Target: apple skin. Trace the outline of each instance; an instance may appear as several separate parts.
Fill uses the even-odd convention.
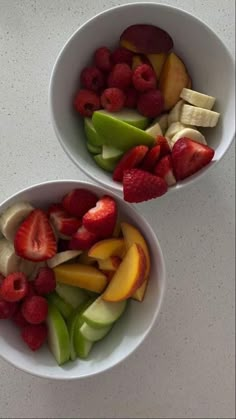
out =
[[[66,325],[65,321],[57,308],[53,304],[49,303],[48,306],[48,314],[46,324],[47,322],[48,334],[48,345],[59,366],[65,363],[70,360],[70,342],[68,329]]]
[[[103,144],[103,140],[97,133],[95,129],[91,118],[86,118],[88,117],[84,118],[84,127],[85,133],[87,140],[91,146],[97,147],[101,147]]]

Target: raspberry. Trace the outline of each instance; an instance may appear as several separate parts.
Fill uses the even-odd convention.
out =
[[[109,75],[108,80],[108,87],[116,87],[122,89],[124,89],[131,85],[132,77],[132,71],[128,64],[122,63],[120,64],[116,64]]]
[[[28,323],[24,317],[22,313],[21,308],[17,308],[19,309],[13,314],[12,319],[15,324],[20,328],[22,328],[28,325]]]
[[[42,267],[44,268],[40,268],[34,282],[34,286],[36,291],[39,295],[44,295],[54,291],[56,287],[56,283],[54,271],[51,269],[47,267]]]
[[[98,68],[103,71],[108,72],[111,70],[112,66],[111,58],[111,54],[110,50],[106,47],[100,47],[95,51],[94,56],[95,63]]]
[[[26,298],[36,295],[37,295],[36,291],[34,287],[34,281],[29,281],[28,284],[28,290],[26,296]]]
[[[132,87],[128,87],[125,92],[126,98],[124,106],[130,108],[136,108],[138,99],[138,92]]]
[[[43,345],[47,338],[47,328],[45,324],[40,324],[42,325],[28,325],[23,328],[21,332],[22,339],[25,341],[28,346],[32,351],[36,351],[37,350]]]
[[[91,117],[94,111],[98,110],[100,107],[100,99],[98,95],[94,92],[89,90],[83,89],[77,93],[77,94],[74,100],[74,105],[77,111],[83,116]]]
[[[41,323],[46,320],[47,315],[48,311],[48,305],[47,301],[44,297],[40,296],[33,296],[28,298],[23,302],[22,307],[22,313],[27,322],[33,324],[37,324]]]
[[[28,282],[25,274],[21,272],[16,272],[11,274],[10,274],[2,281],[1,290],[1,295],[4,300],[11,302],[15,302],[20,300],[24,298],[27,293],[28,289]]]
[[[17,304],[13,302],[9,302],[4,300],[0,297],[0,319],[6,319],[11,318],[14,314],[17,308]]]
[[[132,65],[133,53],[133,52],[121,47],[117,47],[119,48],[115,49],[111,56],[112,60],[113,63],[116,64],[121,63],[125,63],[129,65],[130,66]]]
[[[133,84],[136,89],[141,92],[144,92],[150,90],[157,88],[156,87],[157,82],[155,73],[152,68],[148,65],[146,64],[142,64],[137,67],[134,71],[132,77]]]
[[[104,108],[108,111],[110,112],[114,112],[118,111],[122,109],[124,105],[126,97],[122,90],[118,88],[109,88],[104,90],[102,95],[101,98],[101,103]]]
[[[94,67],[88,67],[83,69],[80,76],[80,80],[82,85],[85,89],[88,89],[96,92],[100,90],[104,87],[105,83],[104,76],[102,72],[98,68]]]
[[[149,91],[144,93],[140,95],[137,106],[139,113],[147,117],[154,118],[158,116],[163,110],[164,106],[164,102],[163,97],[160,91],[158,90],[151,90]]]

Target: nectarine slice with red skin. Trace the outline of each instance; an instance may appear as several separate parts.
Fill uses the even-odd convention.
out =
[[[134,292],[141,286],[143,282],[145,277],[146,265],[146,258],[144,252],[142,248],[139,244],[134,243],[129,249],[123,259],[117,270],[109,283],[105,291],[102,295],[103,300],[112,302],[116,302],[125,300],[131,297]]]
[[[111,238],[109,239],[105,239],[98,242],[93,245],[88,252],[88,256],[97,259],[103,259],[101,260],[107,259],[112,256],[117,256],[122,257],[125,251],[125,244],[124,239],[120,238]]]
[[[98,260],[98,266],[100,270],[105,271],[116,271],[119,266],[121,262],[121,258],[117,256],[112,256],[108,258],[103,260],[102,259]]]
[[[147,54],[148,61],[149,61],[152,66],[157,78],[157,80],[159,80],[162,69],[167,57],[167,54],[165,53],[161,53],[157,54]]]
[[[136,24],[130,26],[123,31],[120,38],[120,45],[125,48],[136,53],[151,54],[155,54],[164,52],[166,53],[173,48],[173,41],[169,34],[164,30],[156,26],[147,24]]]

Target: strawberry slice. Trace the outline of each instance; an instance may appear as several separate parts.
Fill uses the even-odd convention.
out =
[[[172,159],[173,167],[176,179],[179,180],[185,179],[186,177],[190,176],[198,171],[208,164],[213,158],[214,154],[214,150],[208,146],[197,142],[186,137],[182,137],[174,145],[172,151]]]
[[[64,208],[69,214],[74,216],[80,218],[90,209],[95,206],[97,201],[98,201],[98,197],[92,192],[88,190],[80,188],[78,188],[73,190],[63,197],[62,204]]]
[[[123,184],[123,188],[124,200],[128,202],[135,203],[146,201],[155,198],[159,197],[167,192],[168,186],[165,180],[160,177],[151,174],[142,170],[138,169],[132,169],[124,171]]]
[[[57,249],[55,236],[46,214],[43,210],[37,209],[33,210],[20,226],[16,233],[14,241],[15,253],[25,259],[33,261],[44,261],[53,257],[56,253],[56,249]]]
[[[125,170],[133,168],[138,166],[140,162],[141,162],[148,151],[149,150],[147,146],[142,145],[134,147],[126,152],[118,163],[113,173],[113,180],[120,182],[122,182],[123,178],[123,174]]]
[[[176,179],[173,172],[172,158],[171,155],[166,155],[158,162],[154,169],[154,173],[158,176],[164,179],[168,185],[169,186],[174,186],[172,185],[176,184]]]
[[[82,221],[75,217],[67,213],[60,204],[53,204],[49,207],[48,211],[48,215],[49,213],[50,220],[57,233],[60,238],[70,238],[78,229],[82,224]]]
[[[140,169],[151,172],[153,172],[153,170],[158,160],[159,160],[161,147],[159,146],[161,145],[156,145],[149,150],[145,156],[140,166]]]
[[[72,250],[87,250],[94,244],[98,241],[99,238],[96,234],[89,231],[82,225],[78,230],[73,236],[72,238],[69,242],[69,249]]]
[[[83,217],[83,224],[85,228],[103,238],[111,236],[114,230],[116,224],[117,214],[117,205],[114,199],[109,196],[104,195],[97,203],[96,206],[88,211]]]
[[[168,140],[163,136],[158,135],[156,138],[155,143],[155,145],[160,145],[160,157],[162,157],[166,155],[171,153],[171,150],[169,146]]]

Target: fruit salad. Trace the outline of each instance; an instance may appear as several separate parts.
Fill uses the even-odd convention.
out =
[[[39,350],[43,345],[47,344],[58,365],[80,358],[86,359],[95,343],[106,336],[125,311],[130,299],[142,302],[148,285],[150,270],[150,256],[148,246],[143,236],[137,227],[121,219],[116,201],[109,194],[99,197],[88,189],[78,188],[67,193],[60,201],[51,203],[47,208],[35,208],[30,202],[17,202],[6,209],[0,216],[0,279],[0,320],[8,319],[16,325],[15,331],[32,351]]]
[[[214,156],[214,150],[207,145],[206,139],[199,129],[203,127],[215,127],[218,122],[220,114],[212,110],[216,99],[209,95],[192,89],[192,80],[187,67],[183,61],[174,51],[174,43],[170,35],[164,30],[156,26],[145,24],[135,24],[125,29],[121,35],[116,48],[112,50],[104,45],[92,52],[92,64],[81,71],[80,78],[80,89],[75,92],[73,103],[75,111],[83,117],[87,148],[97,165],[102,169],[111,173],[114,181],[123,184],[124,199],[129,202],[140,202],[161,196],[167,192],[168,188],[197,172],[210,163]]]

